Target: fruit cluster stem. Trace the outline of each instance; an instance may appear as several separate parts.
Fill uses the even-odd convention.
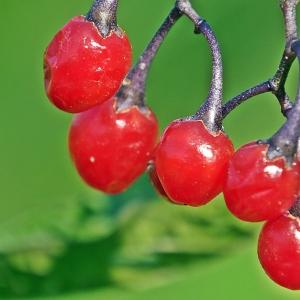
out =
[[[122,103],[119,103],[119,108],[122,109],[134,105],[136,105],[140,107],[144,107],[146,82],[149,71],[151,64],[161,45],[169,32],[173,26],[182,15],[176,6],[170,12],[165,20],[153,37],[135,65],[128,74],[123,83],[117,95],[119,99],[122,99]]]
[[[298,39],[296,17],[296,8],[300,0],[280,0],[280,6],[284,17],[285,37],[285,48],[278,68],[274,76],[270,79],[251,88],[246,90],[229,100],[223,107],[223,119],[234,109],[242,103],[251,98],[259,94],[271,92],[275,95],[279,102],[283,115],[287,117],[293,106],[285,90],[285,84],[291,67],[296,57],[294,52],[291,50],[291,45]]]
[[[270,147],[269,146],[268,157],[271,159],[275,158],[279,156],[283,156],[290,162],[294,162],[294,157],[297,151],[299,137],[300,135],[300,77],[299,79],[299,83],[295,106],[293,108],[288,115],[288,119],[285,123],[269,141]],[[300,41],[297,41],[292,44],[291,49],[296,55],[299,61],[300,66]]]
[[[107,37],[111,32],[112,31],[117,29],[117,16],[118,0],[95,0],[91,8],[87,14],[85,18],[89,21],[94,22],[103,37]]]
[[[140,107],[144,107],[145,95],[145,87],[146,81],[152,61],[166,36],[178,19],[183,15],[187,16],[195,25],[195,33],[204,35],[210,47],[213,59],[213,71],[209,94],[204,104],[192,118],[203,120],[207,127],[214,132],[218,132],[222,126],[222,105],[223,83],[223,68],[219,44],[213,31],[207,22],[199,16],[192,6],[189,0],[177,0],[174,7],[162,25],[156,33],[143,53],[137,63],[129,73],[124,81],[122,86],[117,94],[118,98],[123,100],[118,105],[119,109],[123,109],[132,105],[136,105]]]
[[[204,104],[200,108],[193,118],[197,119],[201,119],[210,130],[214,132],[218,132],[222,127],[222,111],[223,89],[223,69],[222,58],[220,49],[218,41],[214,32],[208,23],[201,17],[197,13],[193,8],[189,0],[181,0],[177,1],[177,5],[184,15],[185,15],[194,23],[195,27],[195,34],[203,34],[207,41],[211,51],[212,57],[212,77],[208,96]]]

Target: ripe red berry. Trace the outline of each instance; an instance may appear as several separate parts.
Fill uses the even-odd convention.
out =
[[[163,197],[168,198],[168,197],[163,187],[157,174],[156,168],[154,162],[151,162],[149,167],[148,165],[148,168],[149,176],[152,183],[157,192]]]
[[[299,165],[294,163],[291,167],[287,166],[284,158],[280,157],[273,160],[268,160],[266,156],[268,145],[254,142],[243,146],[233,156],[229,164],[227,179],[224,189],[224,195],[228,209],[237,217],[245,221],[255,222],[259,221],[268,220],[278,217],[289,209],[293,204],[296,199],[299,188]]]
[[[157,141],[158,127],[156,119],[153,113],[149,110],[140,110],[137,106],[133,106],[124,110],[118,111],[116,108],[116,99],[114,98],[88,111],[77,115],[74,119],[70,130],[69,139],[69,147],[72,158],[79,173],[84,180],[91,186],[102,191],[113,194],[121,192],[127,188],[147,167],[147,163],[151,157],[154,148]]]
[[[173,201],[169,198],[164,189],[161,183],[156,170],[155,164],[152,162],[151,161],[151,166],[148,166],[149,171],[149,175],[151,182],[153,185],[156,191],[165,199],[169,202],[173,204],[175,204],[182,205],[179,203],[177,203]]]
[[[300,219],[289,214],[286,214],[274,220],[267,222],[261,232],[258,245],[258,255],[262,266],[270,278],[280,285],[289,289],[296,290],[300,290],[300,277],[299,273],[300,267]]]
[[[70,20],[55,36],[46,50],[44,57],[45,87],[48,96],[55,106],[65,111],[73,113],[82,112],[109,99],[116,93],[129,69],[131,64],[131,45],[125,33],[112,31],[107,37],[103,37],[93,22],[87,21],[84,16],[78,16]]]
[[[164,133],[160,143],[157,147],[155,161],[158,176],[163,187],[170,199],[176,203],[194,206],[204,205],[218,195],[222,190],[229,159],[232,155],[234,150],[232,143],[224,133],[220,131],[215,135],[207,129],[202,121],[198,120],[176,120],[170,124]]]

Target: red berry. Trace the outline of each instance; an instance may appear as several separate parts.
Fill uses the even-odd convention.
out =
[[[268,160],[266,156],[268,145],[264,144],[259,144],[254,142],[243,146],[233,156],[229,164],[227,179],[224,189],[224,195],[228,209],[237,217],[245,221],[255,222],[259,221],[268,220],[278,217],[289,209],[296,199],[299,188],[299,165],[293,164],[291,168],[287,166],[284,158],[280,157],[273,160]]]
[[[262,266],[271,279],[280,285],[289,289],[296,290],[300,290],[300,272],[299,274],[300,266],[300,219],[289,214],[286,214],[266,223],[261,232],[258,245],[258,255]]]
[[[163,187],[157,174],[156,168],[154,163],[152,161],[151,164],[149,167],[149,176],[152,183],[158,193],[163,197],[168,198],[168,197]]]
[[[116,111],[116,99],[114,98],[88,111],[77,115],[74,119],[70,130],[69,139],[69,147],[71,155],[81,177],[91,186],[102,191],[113,194],[121,192],[127,188],[147,167],[147,163],[151,157],[154,148],[157,141],[158,127],[156,119],[153,113],[149,109],[148,112],[142,111],[136,106],[120,111]]]
[[[155,164],[152,162],[150,167],[149,168],[149,173],[150,179],[154,187],[159,194],[165,199],[169,202],[173,204],[177,204],[180,205],[180,204],[173,201],[169,198],[164,189],[161,183],[156,170]]]
[[[192,206],[198,206],[206,204],[221,192],[223,187],[225,175],[227,168],[228,162],[234,151],[232,143],[224,133],[220,131],[216,134],[211,133],[200,120],[176,120],[170,124],[164,133],[160,143],[157,148],[155,162],[159,179],[165,191],[171,200],[179,204],[184,204]]]
[[[116,93],[129,69],[131,64],[131,45],[125,33],[121,34],[112,31],[110,35],[104,38],[99,31],[93,22],[88,21],[81,15],[70,20],[55,36],[46,50],[44,57],[45,87],[48,96],[55,106],[65,111],[74,113],[84,111],[111,98]]]

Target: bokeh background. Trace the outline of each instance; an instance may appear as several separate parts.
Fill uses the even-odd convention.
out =
[[[245,224],[234,219],[225,209],[222,196],[204,208],[174,207],[156,195],[146,176],[139,179],[126,193],[113,197],[96,192],[85,186],[76,173],[68,155],[66,138],[71,116],[53,108],[46,99],[43,89],[42,60],[44,49],[54,33],[74,15],[85,14],[92,0],[0,0],[1,19],[0,78],[1,103],[0,120],[0,299],[47,299],[56,300],[71,299],[78,300],[107,299],[263,299],[299,299],[300,293],[287,291],[275,285],[265,276],[256,258],[256,243],[260,225]],[[282,17],[276,0],[241,0],[193,0],[195,7],[210,23],[218,36],[224,57],[225,77],[225,99],[273,75],[276,69],[284,47]],[[193,36],[193,25],[183,18],[174,28],[163,45],[152,67],[147,90],[149,104],[157,114],[162,129],[173,119],[193,113],[207,94],[209,84],[211,62],[208,48],[202,36]],[[277,103],[272,95],[262,95],[241,106],[225,120],[225,128],[237,147],[247,141],[270,136],[284,121]],[[120,0],[119,23],[130,35],[136,59],[171,8],[175,0]],[[291,95],[295,95],[298,67],[294,66],[289,79],[288,90]]]

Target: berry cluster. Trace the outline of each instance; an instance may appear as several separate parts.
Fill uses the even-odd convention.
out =
[[[239,219],[250,222],[267,221],[260,235],[258,251],[260,261],[267,274],[278,284],[291,289],[300,289],[300,199],[300,163],[297,156],[300,120],[300,90],[294,105],[288,99],[284,87],[288,72],[295,58],[300,56],[300,44],[297,40],[295,17],[297,0],[282,0],[281,3],[286,22],[287,44],[279,69],[273,78],[242,93],[222,106],[223,94],[223,71],[221,54],[215,34],[207,22],[198,15],[188,0],[178,0],[162,25],[136,64],[131,70],[131,45],[126,35],[116,24],[117,0],[96,0],[86,16],[75,17],[57,33],[44,53],[45,86],[48,97],[55,106],[67,112],[76,113],[69,132],[69,147],[72,159],[80,175],[87,184],[101,191],[113,194],[122,192],[147,169],[152,182],[160,194],[172,203],[197,207],[208,203],[223,192],[228,210]],[[157,119],[145,102],[145,85],[150,65],[166,35],[181,16],[186,16],[195,24],[195,33],[204,35],[210,47],[213,60],[213,72],[209,94],[204,103],[195,114],[173,121],[165,130],[159,141]],[[276,95],[284,112],[288,117],[286,123],[269,139],[246,144],[235,152],[232,142],[224,132],[222,121],[239,104],[255,95],[270,91]]]

